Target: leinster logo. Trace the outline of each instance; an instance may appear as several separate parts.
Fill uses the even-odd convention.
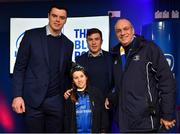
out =
[[[172,54],[164,54],[168,63],[170,67],[171,71],[173,71],[174,67],[174,58]]]
[[[19,48],[20,41],[21,41],[24,34],[24,32],[21,34],[20,34],[16,41],[16,48]]]
[[[16,41],[16,49],[14,53],[15,58],[17,56],[17,52],[21,41],[23,37],[25,32],[22,32],[24,33],[20,34]]]

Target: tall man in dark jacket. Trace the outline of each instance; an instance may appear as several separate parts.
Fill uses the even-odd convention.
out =
[[[130,21],[126,19],[119,19],[115,25],[115,29],[116,35],[120,43],[113,48],[112,50],[114,62],[114,73],[116,93],[118,100],[117,104],[118,108],[118,114],[117,120],[120,132],[150,132],[157,131],[161,125],[168,129],[175,125],[175,119],[174,115],[175,111],[175,92],[176,90],[174,77],[162,52],[159,47],[152,42],[148,41],[141,37],[134,35],[134,29]],[[107,107],[108,101],[106,101],[106,108]]]
[[[20,113],[24,113],[27,126],[29,132],[63,132],[63,116],[64,112],[63,101],[63,95],[64,91],[67,87],[69,72],[71,65],[72,60],[71,60],[73,48],[73,44],[61,31],[67,19],[67,9],[62,7],[56,6],[52,6],[48,13],[48,17],[49,21],[48,25],[42,28],[39,28],[26,31],[24,36],[21,42],[17,57],[13,75],[13,86],[14,98],[12,103],[12,107],[15,112]]]

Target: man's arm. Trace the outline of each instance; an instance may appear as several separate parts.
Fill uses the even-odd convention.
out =
[[[110,109],[115,107],[117,105],[118,101],[118,90],[114,88],[112,89],[111,90],[108,94],[105,100],[105,104],[104,104],[106,109]]]
[[[65,90],[64,91],[67,89],[72,87],[72,83],[71,85],[72,82],[70,76],[70,72],[72,65],[72,60],[73,46],[73,42],[69,41],[69,44],[66,45],[68,45],[67,49],[68,49],[67,53],[66,57],[67,55],[67,65],[65,73],[65,88],[64,86]]]
[[[167,61],[163,53],[158,46],[157,48],[153,49],[153,56],[154,54],[152,61],[153,68],[155,68],[157,72],[156,71],[156,75],[158,80],[158,89],[160,93],[161,103],[160,105],[161,109],[161,113],[160,118],[161,118],[160,122],[162,126],[163,124],[167,130],[175,125],[175,112],[176,92],[176,86],[175,79],[172,72],[171,71]]]
[[[23,86],[25,73],[28,64],[30,52],[29,47],[28,36],[26,32],[20,44],[20,46],[18,50],[18,52],[14,69],[13,76],[13,96],[14,98],[12,103],[12,107],[14,111],[18,113],[22,113],[25,112],[25,106],[24,101],[22,97]]]

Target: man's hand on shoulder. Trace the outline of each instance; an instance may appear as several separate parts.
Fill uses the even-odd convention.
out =
[[[13,111],[15,111],[17,113],[21,113],[25,112],[25,105],[24,101],[22,97],[16,97],[13,99],[12,106]]]
[[[64,94],[64,98],[67,100],[70,96],[73,89],[68,89]]]

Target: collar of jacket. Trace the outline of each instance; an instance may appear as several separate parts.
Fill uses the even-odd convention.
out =
[[[129,49],[131,49],[131,53],[134,53],[138,51],[143,47],[144,47],[144,42],[146,41],[142,36],[136,35],[136,36],[132,42],[131,46],[132,45],[133,46]],[[111,49],[112,56],[113,55],[117,55],[115,56],[119,55],[119,50],[122,45],[121,43],[118,43],[116,46]]]

